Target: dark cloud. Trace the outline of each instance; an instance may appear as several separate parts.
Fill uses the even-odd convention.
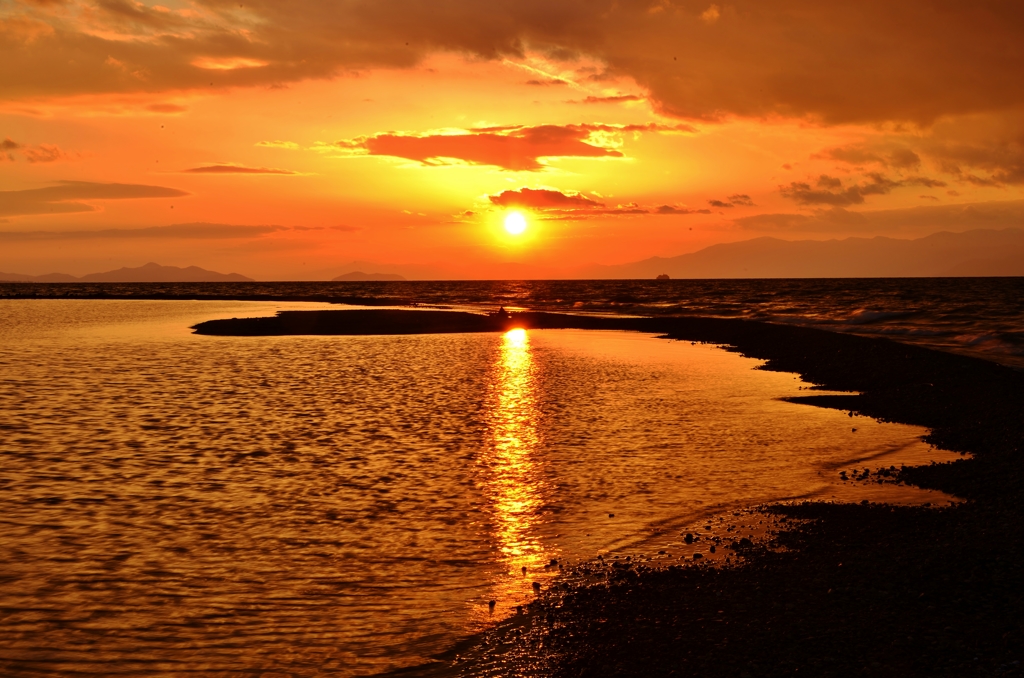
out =
[[[507,126],[469,129],[457,134],[411,134],[387,133],[336,142],[334,146],[371,155],[399,157],[431,165],[444,165],[453,160],[482,165],[490,165],[513,171],[536,171],[544,168],[542,158],[571,157],[613,158],[624,157],[620,150],[603,146],[591,136],[597,132],[617,134],[624,133],[694,132],[693,128],[687,125],[666,125],[653,123],[624,125],[594,124],[524,126]]]
[[[185,192],[177,189],[148,185],[62,181],[56,185],[43,188],[12,191],[0,191],[0,216],[7,216],[70,213],[96,211],[95,207],[82,201],[91,201],[177,197],[189,195]]]
[[[186,106],[170,103],[157,103],[145,106],[146,110],[153,112],[170,114],[175,113],[180,113],[188,110]]]
[[[129,229],[112,229],[69,231],[22,231],[0,232],[0,241],[82,240],[111,239],[234,239],[253,238],[269,233],[288,229],[287,227],[274,225],[252,226],[198,222],[164,226]]]
[[[50,162],[76,158],[77,154],[65,152],[56,145],[45,143],[34,145],[19,143],[7,137],[0,144],[0,160],[14,161],[16,156],[10,151],[18,151],[29,163]]]
[[[711,210],[705,209],[691,209],[683,207],[678,207],[667,205],[662,205],[655,209],[651,214],[662,215],[678,215],[701,214],[712,214]]]
[[[649,0],[497,0],[483,4],[475,0],[391,0],[352,0],[339,4],[314,0],[255,0],[240,7],[210,0],[195,2],[187,12],[163,10],[126,0],[70,1],[65,4],[22,5],[6,12],[0,26],[0,79],[6,99],[102,92],[165,91],[208,87],[213,72],[219,87],[265,86],[374,68],[410,68],[434,52],[456,52],[483,59],[517,58],[534,49],[553,59],[589,58],[601,62],[601,71],[586,77],[630,77],[648,92],[653,105],[666,114],[693,119],[717,119],[731,115],[761,117],[776,115],[817,118],[829,123],[900,121],[929,123],[944,116],[1003,109],[1024,103],[1024,51],[1024,4],[1010,0],[993,0],[975,3],[924,0],[823,3],[818,0],[733,0],[710,21],[706,2],[682,0],[663,5],[655,16]],[[66,16],[88,15],[89,21],[67,21]]]
[[[548,189],[534,189],[525,188],[517,190],[509,190],[488,198],[495,205],[501,207],[518,207],[536,210],[541,213],[541,218],[545,220],[564,221],[575,221],[604,216],[673,215],[712,214],[710,209],[691,209],[681,206],[662,205],[657,207],[645,207],[633,202],[617,205],[613,208],[607,208],[604,203],[588,197],[580,193],[569,193]]]
[[[599,208],[605,205],[580,194],[564,193],[556,190],[523,188],[518,190],[507,190],[495,196],[489,196],[490,201],[494,204],[501,207],[519,207],[540,209],[555,208]]]
[[[734,219],[732,223],[745,230],[767,232],[861,233],[889,233],[904,232],[931,233],[944,230],[961,231],[983,228],[991,229],[1018,228],[1024,221],[1024,200],[952,205],[923,206],[899,209],[855,212],[837,207],[818,211],[811,215],[786,213],[756,215]]]
[[[14,155],[9,151],[19,149],[23,146],[8,137],[3,140],[0,144],[0,161],[9,161],[13,162],[15,160]]]
[[[569,84],[567,81],[555,78],[541,80],[539,79],[533,79],[525,81],[525,85],[536,86],[564,86]]]
[[[985,143],[967,143],[941,142],[933,145],[929,150],[929,154],[939,162],[942,169],[958,180],[979,186],[1019,185],[1024,184],[1024,131],[1015,139],[993,139]],[[975,174],[979,170],[988,176]]]
[[[30,163],[44,163],[70,159],[77,157],[73,154],[70,154],[60,149],[57,145],[44,143],[36,146],[22,148],[21,152]]]
[[[815,159],[829,159],[848,164],[855,165],[877,164],[898,169],[914,169],[920,166],[921,162],[919,155],[909,148],[903,146],[899,146],[889,149],[873,149],[864,144],[852,144],[846,146],[827,149],[811,157]]]
[[[840,207],[863,204],[866,196],[887,194],[896,188],[907,186],[945,187],[946,183],[935,179],[914,176],[898,180],[894,180],[879,173],[868,173],[866,182],[851,185],[844,188],[842,180],[828,175],[820,175],[814,187],[804,182],[792,182],[787,186],[779,187],[782,195],[804,205],[830,205]]]
[[[743,194],[735,194],[728,196],[726,201],[714,199],[707,201],[711,206],[721,208],[730,208],[738,206],[754,206],[752,199],[749,195]]]
[[[282,175],[297,175],[298,173],[293,171],[273,168],[251,167],[229,164],[215,164],[217,165],[204,166],[183,170],[184,173],[207,174],[259,174]]]

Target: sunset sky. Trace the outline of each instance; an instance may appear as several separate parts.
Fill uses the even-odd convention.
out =
[[[938,231],[1024,226],[1024,5],[1019,2],[827,2],[804,0],[717,2],[602,0],[337,0],[160,0],[5,0],[0,3],[0,272],[81,274],[146,263],[201,267],[266,279],[328,279],[352,260],[422,266],[456,277],[555,277],[592,263],[613,264],[691,252],[711,244],[768,235],[786,239],[868,236],[917,237]],[[526,216],[527,231],[511,236],[502,225],[513,209]]]

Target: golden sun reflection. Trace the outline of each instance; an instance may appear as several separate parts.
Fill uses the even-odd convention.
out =
[[[482,461],[486,466],[485,484],[493,526],[494,537],[506,575],[497,582],[494,598],[506,612],[509,606],[522,601],[532,590],[532,584],[543,572],[547,559],[539,534],[540,510],[544,503],[546,491],[536,456],[539,440],[537,429],[539,414],[536,392],[536,370],[527,333],[525,329],[512,329],[503,335],[499,356],[492,373],[490,407],[490,446]]]

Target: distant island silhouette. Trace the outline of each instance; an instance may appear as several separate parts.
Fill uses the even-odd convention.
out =
[[[165,266],[150,262],[142,266],[133,268],[125,267],[116,270],[85,275],[80,277],[59,273],[55,273],[35,276],[0,272],[0,282],[55,282],[59,283],[80,282],[109,283],[113,282],[134,283],[154,282],[165,283],[181,282],[185,283],[206,282],[253,282],[253,279],[236,273],[227,274],[211,271],[195,266],[183,267]]]
[[[355,271],[343,274],[333,278],[332,281],[336,282],[341,281],[363,282],[382,281],[404,281],[408,279],[401,275],[390,273],[365,273],[361,271]]]

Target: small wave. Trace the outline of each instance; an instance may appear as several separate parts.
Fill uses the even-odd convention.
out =
[[[917,315],[919,311],[876,311],[864,310],[854,314],[847,319],[845,323],[854,325],[873,324],[883,322],[908,318]]]

